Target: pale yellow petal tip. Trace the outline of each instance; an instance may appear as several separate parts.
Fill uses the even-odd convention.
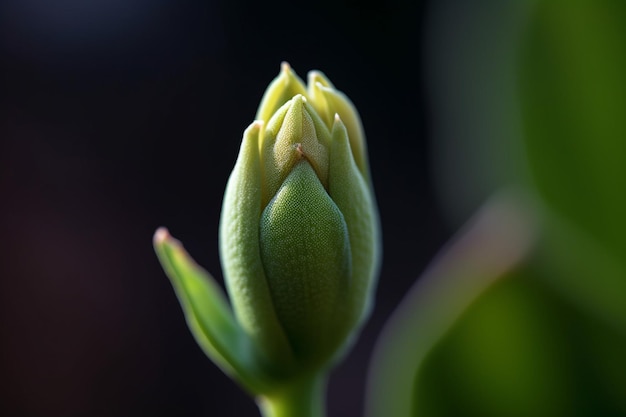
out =
[[[159,227],[156,231],[153,238],[153,241],[155,245],[160,245],[164,243],[169,239],[171,238],[171,236],[167,228],[163,227]]]
[[[334,120],[332,128],[333,133],[336,129],[346,130],[345,124],[343,122],[341,118],[338,113],[335,113],[334,116]],[[346,133],[347,135],[347,130]]]
[[[324,73],[318,70],[312,70],[308,72],[308,84],[317,88],[329,89],[333,89],[335,88],[332,82],[326,77]]]
[[[315,85],[319,83],[320,83],[321,73],[316,70],[312,70],[308,72],[307,76],[308,84],[311,85]]]
[[[244,133],[244,137],[254,134],[258,134],[258,132],[262,131],[262,130],[264,126],[264,121],[260,120],[255,120],[245,129]]]
[[[326,95],[329,94],[337,94],[337,90],[335,88],[325,84],[319,81],[318,80],[315,84],[316,88],[317,88],[323,93]]]
[[[284,86],[287,86],[291,84],[296,76],[292,68],[288,62],[284,61],[280,63],[282,64],[280,69],[279,78],[282,82]]]
[[[289,63],[286,61],[282,61],[280,65],[281,70],[281,73],[287,74],[291,71],[291,67]]]

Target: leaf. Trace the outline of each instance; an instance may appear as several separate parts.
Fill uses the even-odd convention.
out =
[[[546,206],[545,231],[539,255],[546,273],[546,279],[566,296],[588,312],[619,327],[626,333],[626,190],[626,44],[626,2],[599,0],[592,2],[558,0],[538,3],[527,32],[520,67],[520,95],[524,121],[526,150],[535,186]]]
[[[542,279],[546,272],[540,264],[531,259],[502,278],[478,298],[437,344],[436,348],[429,354],[415,376],[413,416],[516,417],[537,416],[556,417],[612,416],[623,415],[626,410],[626,359],[623,354],[626,344],[626,336],[564,298]]]
[[[523,113],[527,154],[535,185],[551,209],[596,241],[615,256],[623,259],[626,255],[626,99],[626,2],[603,0],[588,2],[559,0],[538,3],[527,34],[520,67],[520,94]]]
[[[376,346],[369,370],[366,412],[366,416],[373,417],[383,416],[404,417],[412,415],[414,395],[413,388],[416,374],[420,372],[426,357],[446,333],[480,295],[495,282],[506,274],[524,259],[535,240],[536,226],[532,210],[520,194],[506,192],[497,196],[485,205],[418,280],[386,324]]]
[[[224,371],[250,391],[256,393],[263,391],[270,381],[263,373],[255,356],[253,345],[234,318],[230,307],[223,292],[211,275],[195,263],[178,240],[174,239],[165,228],[159,228],[154,236],[154,247],[160,261],[174,288],[185,314],[189,326],[196,340],[210,358]]]

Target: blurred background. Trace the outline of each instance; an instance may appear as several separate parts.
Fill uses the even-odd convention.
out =
[[[587,415],[626,416],[626,218],[626,8],[621,1],[390,1],[376,5],[350,1],[319,2],[299,5],[286,2],[131,0],[4,0],[0,6],[0,66],[2,73],[0,128],[0,230],[3,236],[0,269],[0,416],[258,416],[254,402],[203,355],[187,328],[178,301],[152,250],[151,237],[158,226],[165,226],[221,282],[217,240],[222,195],[245,129],[252,120],[266,85],[278,74],[280,62],[286,60],[302,78],[311,69],[321,69],[357,106],[364,122],[383,229],[384,256],[375,312],[350,356],[333,372],[328,395],[329,416],[362,416],[369,359],[384,323],[439,250],[488,198],[503,187],[518,186],[529,190],[542,208],[542,236],[533,257],[478,299],[433,350],[424,369],[415,370],[415,415]]]

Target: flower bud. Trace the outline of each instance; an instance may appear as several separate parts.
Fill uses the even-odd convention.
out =
[[[378,221],[367,170],[364,141],[358,115],[348,100],[318,72],[308,78],[317,84],[309,93],[287,64],[283,64],[281,73],[268,88],[257,114],[265,119],[254,122],[246,132],[239,157],[228,184],[223,205],[220,233],[221,257],[226,281],[237,319],[259,347],[265,359],[275,368],[287,368],[276,364],[293,362],[297,369],[316,367],[326,364],[346,347],[368,313],[379,260],[378,243]],[[338,112],[328,115],[335,110],[341,110],[350,122],[354,140]]]
[[[235,166],[226,186],[220,223],[220,256],[230,303],[210,274],[197,265],[166,229],[158,229],[153,243],[158,256],[175,289],[196,340],[213,361],[255,395],[263,396],[269,403],[292,382],[319,378],[340,357],[354,339],[371,308],[375,281],[380,261],[378,218],[369,173],[364,136],[359,116],[351,102],[319,72],[309,72],[308,88],[287,64],[283,62],[280,74],[267,88],[257,112],[257,119],[245,131]]]

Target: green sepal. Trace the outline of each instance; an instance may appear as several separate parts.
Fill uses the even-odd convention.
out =
[[[345,334],[338,334],[334,323],[343,316],[338,314],[349,295],[351,260],[348,231],[343,215],[329,196],[308,162],[303,158],[293,169],[274,198],[270,202],[261,216],[260,229],[261,252],[263,262],[278,316],[301,364],[312,364],[318,366],[328,360],[337,348],[339,342],[345,338]]]
[[[329,194],[344,216],[349,232],[352,257],[352,276],[350,293],[345,305],[350,309],[348,326],[353,326],[364,321],[368,316],[372,308],[375,278],[378,274],[381,259],[380,240],[380,232],[376,207],[371,189],[360,172],[353,157],[347,131],[341,119],[336,114],[332,132],[332,142],[329,177]]]
[[[301,158],[304,154],[326,188],[328,183],[328,168],[330,137],[329,131],[303,95],[297,95],[282,106],[269,121],[266,126],[261,146],[261,158],[263,169],[263,192],[262,207],[264,207],[275,194],[293,167]]]
[[[255,122],[245,131],[238,159],[227,185],[224,198],[220,223],[220,256],[226,284],[237,320],[262,354],[264,360],[272,371],[281,375],[289,372],[294,362],[293,353],[280,323],[277,318],[261,260],[259,244],[259,220],[261,213],[261,183],[258,139],[262,130],[262,122]]]
[[[354,105],[348,97],[343,93],[335,88],[328,78],[321,71],[310,71],[308,75],[308,96],[311,103],[327,126],[333,126],[335,115],[338,114],[346,128],[352,151],[357,167],[368,183],[370,183],[370,179],[366,140],[360,116]]]
[[[194,262],[178,240],[174,239],[165,228],[159,228],[154,236],[154,247],[161,264],[170,280],[185,314],[188,325],[196,341],[213,362],[250,392],[257,393],[266,391],[271,382],[263,373],[257,362],[249,339],[239,326],[234,317],[223,292],[211,275]]]
[[[303,82],[295,73],[287,62],[282,62],[280,74],[270,83],[263,96],[256,115],[256,120],[267,122],[277,111],[283,105],[294,96],[299,94],[306,95],[306,88]]]

